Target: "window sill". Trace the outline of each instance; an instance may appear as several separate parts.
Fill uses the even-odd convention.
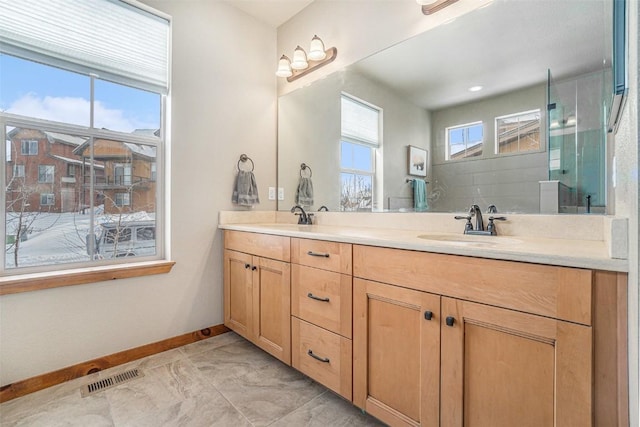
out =
[[[91,283],[151,275],[169,273],[174,265],[175,261],[160,260],[127,264],[85,268],[52,272],[27,274],[7,277],[0,277],[0,295],[28,292],[59,287]]]

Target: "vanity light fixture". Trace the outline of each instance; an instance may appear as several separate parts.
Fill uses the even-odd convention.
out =
[[[278,63],[278,67],[275,76],[287,78],[287,81],[291,82],[333,61],[337,55],[337,49],[333,47],[325,50],[323,41],[315,34],[311,41],[310,47],[308,56],[303,48],[298,45],[294,51],[293,58],[291,61],[286,55],[282,55]]]
[[[435,13],[441,10],[458,1],[459,0],[439,0],[435,1],[422,0],[417,0],[418,4],[421,4],[422,12],[425,15],[430,15]],[[423,1],[427,1],[425,5]]]

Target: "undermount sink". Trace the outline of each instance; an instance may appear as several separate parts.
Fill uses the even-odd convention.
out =
[[[523,243],[518,239],[508,237],[484,235],[454,234],[442,234],[432,233],[430,234],[426,234],[418,235],[417,237],[422,239],[448,243],[450,244],[464,246],[488,246],[511,245]]]

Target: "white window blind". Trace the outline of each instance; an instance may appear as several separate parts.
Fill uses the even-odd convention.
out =
[[[379,145],[379,117],[380,111],[354,99],[343,95],[341,98],[341,118],[342,136],[350,139],[375,145]]]
[[[169,37],[169,19],[151,13],[144,7],[116,0],[0,0],[0,51],[38,61],[38,55],[46,56],[47,61],[63,68],[84,73],[95,73],[101,78],[163,93],[168,91]]]

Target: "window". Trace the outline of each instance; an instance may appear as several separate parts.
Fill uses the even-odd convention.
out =
[[[340,211],[370,211],[374,208],[375,192],[376,164],[376,153],[380,146],[381,110],[347,95],[342,94],[341,103],[340,179],[341,190],[340,201]]]
[[[154,162],[152,163],[151,164],[151,178],[150,176],[151,181],[156,181],[157,171],[157,167],[155,162]]]
[[[21,146],[21,154],[24,155],[37,155],[38,153],[38,141],[36,140],[23,140]]]
[[[17,164],[13,166],[13,177],[16,178],[24,178],[25,176],[25,165]]]
[[[52,193],[41,193],[40,196],[40,205],[43,206],[53,206],[55,203],[55,195]]]
[[[54,177],[55,165],[38,165],[38,183],[54,183]]]
[[[130,204],[130,197],[129,193],[116,193],[115,196],[115,202],[116,206],[120,207],[125,206],[129,206]]]
[[[524,152],[539,151],[541,148],[540,140],[541,128],[541,118],[540,109],[498,117],[495,119],[496,135],[496,153],[501,154],[520,153]]]
[[[115,164],[114,169],[114,183],[117,185],[131,185],[132,181],[131,180],[131,165],[127,164]]]
[[[5,251],[0,252],[0,274],[17,274],[137,261],[141,258],[160,260],[164,258],[163,248],[164,236],[163,224],[165,205],[161,190],[165,179],[164,160],[166,118],[164,114],[168,90],[169,50],[169,19],[145,6],[140,8],[121,0],[74,0],[58,8],[58,2],[11,2],[11,7],[6,7],[7,0],[0,0],[3,12],[0,16],[0,87],[0,132],[8,145],[1,161],[15,161],[14,176],[20,174],[25,179],[11,180],[4,177],[6,188],[5,203],[1,205],[4,227],[0,227],[1,239],[14,243],[21,227],[32,230],[28,244],[7,244]],[[131,238],[131,225],[141,221],[153,230],[154,238],[148,239],[144,251],[127,251],[130,256],[119,258],[120,252],[100,252],[103,232],[116,226]],[[25,175],[23,156],[35,156],[39,152],[45,164],[33,165],[34,171]],[[154,164],[157,183],[147,179]],[[139,170],[141,177],[133,176]]]
[[[483,122],[473,122],[475,123],[464,124],[446,128],[445,132],[446,136],[446,146],[447,150],[446,155],[446,160],[456,160],[473,157],[477,157],[482,155],[483,137]]]

